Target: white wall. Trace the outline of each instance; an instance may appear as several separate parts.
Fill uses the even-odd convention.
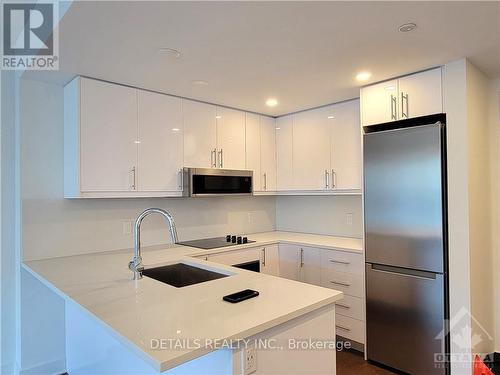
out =
[[[286,231],[296,231],[308,233],[362,238],[363,234],[362,217],[362,200],[360,196],[280,196],[276,200],[276,229]],[[352,224],[348,224],[346,214],[352,214]]]
[[[488,353],[494,351],[493,280],[493,261],[491,215],[491,190],[490,167],[490,114],[489,110],[491,90],[490,85],[490,79],[469,62],[467,66],[467,107],[468,141],[469,197],[469,220],[471,295],[471,311],[474,318],[472,322],[473,333],[482,339],[473,343],[473,350],[477,353]]]
[[[28,260],[133,247],[132,234],[123,234],[123,222],[134,220],[140,211],[152,206],[168,209],[175,218],[180,240],[224,235],[228,233],[250,233],[275,230],[275,197],[225,197],[194,199],[190,198],[150,199],[125,199],[73,200],[63,199],[63,87],[36,81],[22,79],[21,84],[22,112],[21,122],[22,130],[22,193],[23,215],[23,259]],[[149,245],[170,242],[166,225],[161,217],[149,217],[143,224],[143,245]]]
[[[493,266],[494,268],[494,280],[493,289],[495,305],[494,316],[495,314],[495,351],[500,353],[500,259],[500,170],[499,166],[500,156],[500,77],[491,83],[490,108],[490,154],[491,192],[492,209],[491,214],[492,219],[491,223],[492,241],[494,260]]]
[[[13,374],[16,367],[16,348],[17,344],[16,335],[16,300],[17,280],[16,275],[17,267],[16,262],[15,239],[16,212],[15,197],[15,115],[16,111],[15,100],[15,72],[1,70],[1,116],[0,149],[1,170],[0,179],[0,206],[1,210],[0,223],[0,262],[1,266],[0,275],[1,294],[0,305],[1,316],[0,367],[0,374]]]

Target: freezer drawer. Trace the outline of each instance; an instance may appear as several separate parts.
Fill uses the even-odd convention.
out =
[[[422,375],[445,374],[445,369],[435,365],[435,354],[444,353],[445,343],[435,337],[443,331],[445,323],[444,303],[444,279],[442,274],[437,274],[399,269],[392,267],[374,265],[367,263],[366,268],[367,297],[366,304],[367,344],[367,354],[369,359],[414,375]]]
[[[384,264],[400,267],[442,273],[444,269],[443,208],[443,157],[442,142],[443,138],[441,125],[426,125],[422,126],[364,134],[364,182],[366,262]]]

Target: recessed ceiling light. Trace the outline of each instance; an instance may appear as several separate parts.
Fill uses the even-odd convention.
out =
[[[172,128],[173,133],[174,132],[177,132],[181,129],[177,128]]]
[[[414,23],[408,23],[401,25],[398,27],[398,31],[403,33],[410,32],[416,29],[417,27],[418,26]]]
[[[191,82],[195,85],[203,86],[208,85],[208,82],[204,80],[194,80]]]
[[[368,80],[371,76],[371,73],[367,71],[361,71],[363,72],[359,72],[356,76],[356,80],[360,81],[364,81]]]
[[[220,119],[223,117],[220,115],[216,115],[215,117],[216,119]]]
[[[139,144],[142,142],[138,140],[135,140],[134,142],[135,144]]]
[[[390,86],[386,86],[385,89],[388,91],[393,91],[395,90],[395,86],[393,85],[388,85]]]
[[[334,119],[334,117],[335,116],[331,115],[326,118],[330,119]]]
[[[278,103],[277,99],[273,98],[270,98],[266,100],[266,105],[270,107],[274,107],[274,106],[278,105]]]
[[[166,47],[162,47],[158,49],[158,53],[161,55],[166,55],[171,56],[176,58],[180,58],[181,57],[181,53],[179,50],[172,48]]]
[[[277,130],[278,130],[282,129],[279,127],[274,128]]]

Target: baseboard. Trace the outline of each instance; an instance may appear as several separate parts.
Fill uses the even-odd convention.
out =
[[[62,359],[56,360],[49,362],[42,363],[31,367],[23,369],[19,372],[19,375],[38,375],[42,374],[51,375],[58,375],[62,374],[66,372],[66,362],[64,358]]]
[[[489,354],[484,358],[484,362],[490,369],[495,375],[500,375],[500,354],[499,352],[495,352],[490,354]]]

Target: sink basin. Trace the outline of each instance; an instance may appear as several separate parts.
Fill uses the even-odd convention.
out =
[[[153,268],[143,270],[143,276],[145,276],[156,280],[179,288],[212,280],[223,278],[229,276],[229,275],[216,272],[182,263],[178,263],[169,265]]]

